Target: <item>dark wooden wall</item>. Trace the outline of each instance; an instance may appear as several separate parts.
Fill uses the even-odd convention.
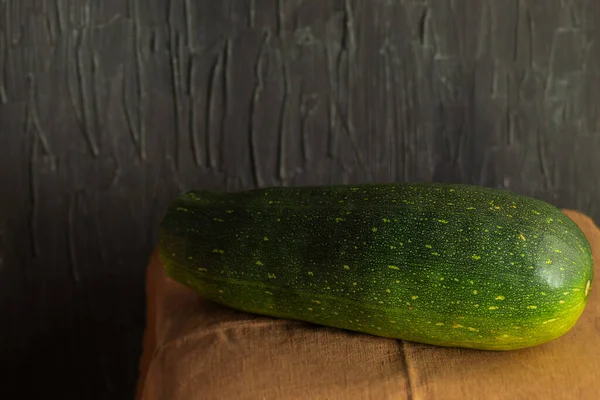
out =
[[[154,231],[171,197],[193,187],[232,190],[259,186],[378,181],[449,181],[504,187],[600,217],[600,29],[600,2],[596,0],[454,0],[227,0],[4,0],[0,2],[0,361],[0,393],[23,379],[25,393],[54,393],[74,399],[132,399],[144,320],[144,267],[154,243]]]

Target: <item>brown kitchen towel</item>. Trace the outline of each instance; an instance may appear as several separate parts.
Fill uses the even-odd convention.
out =
[[[236,311],[201,299],[191,291],[166,277],[155,252],[148,267],[147,284],[148,316],[138,389],[138,400],[193,400],[334,399],[438,399],[443,400],[462,399],[600,399],[600,290],[593,289],[587,307],[579,321],[571,331],[557,340],[535,347],[516,351],[496,352],[440,347],[389,339],[297,322],[259,316]],[[600,230],[589,217],[577,212],[564,210],[584,231],[593,249],[596,276],[600,276]]]

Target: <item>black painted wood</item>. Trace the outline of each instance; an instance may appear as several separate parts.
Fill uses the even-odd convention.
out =
[[[600,2],[593,0],[436,1],[332,0],[169,0],[5,0],[0,3],[0,327],[1,391],[10,390],[22,378],[24,393],[57,393],[68,399],[132,398],[144,320],[144,269],[158,223],[171,197],[191,188],[234,190],[259,186],[378,181],[449,181],[504,187],[600,217],[599,197],[600,101]]]

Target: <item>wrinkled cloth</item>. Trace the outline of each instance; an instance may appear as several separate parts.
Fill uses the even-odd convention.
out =
[[[515,351],[497,352],[441,347],[384,338],[319,326],[307,323],[259,316],[234,310],[202,299],[190,290],[167,278],[156,252],[151,257],[147,273],[147,320],[137,397],[141,400],[294,399],[383,399],[461,399],[600,399],[600,292],[593,284],[587,307],[573,329],[558,339],[535,347]],[[596,276],[600,275],[600,230],[589,217],[575,211],[563,210],[583,229],[593,249]]]

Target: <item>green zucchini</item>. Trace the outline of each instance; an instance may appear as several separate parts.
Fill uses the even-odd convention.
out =
[[[404,340],[445,346],[495,350],[509,350],[534,346],[557,338],[571,329],[585,308],[593,279],[593,261],[588,241],[576,224],[559,209],[545,202],[503,190],[468,185],[420,183],[416,184],[376,184],[265,188],[239,192],[189,191],[172,202],[159,228],[159,250],[168,275],[205,298],[243,311]]]

